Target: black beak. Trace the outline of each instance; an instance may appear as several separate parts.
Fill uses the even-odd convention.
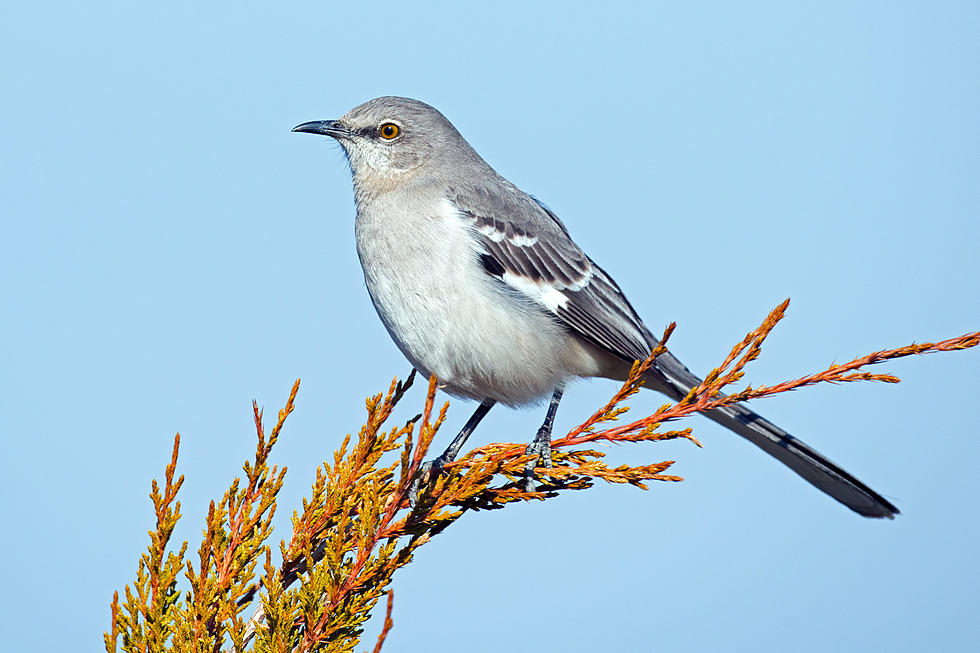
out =
[[[290,131],[297,132],[302,132],[323,135],[332,137],[336,139],[351,139],[352,133],[343,124],[335,120],[327,120],[323,121],[313,121],[304,123],[295,127]]]

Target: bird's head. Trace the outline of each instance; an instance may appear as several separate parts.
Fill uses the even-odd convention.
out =
[[[436,172],[455,158],[466,157],[471,150],[450,122],[436,109],[424,103],[413,99],[389,96],[376,98],[354,108],[339,119],[307,122],[297,126],[292,131],[325,135],[336,139],[347,153],[356,184],[375,187],[379,190],[402,183],[425,167]]]

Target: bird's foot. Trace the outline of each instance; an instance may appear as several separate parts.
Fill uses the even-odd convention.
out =
[[[534,469],[538,466],[549,468],[553,466],[551,457],[550,430],[542,426],[534,440],[528,445],[525,451],[525,455],[534,455],[535,457],[526,463],[524,473],[525,491],[530,492],[534,491]]]
[[[414,509],[418,502],[418,497],[419,491],[433,479],[443,472],[444,466],[453,460],[444,454],[432,460],[423,462],[409,488],[409,503],[411,508]]]

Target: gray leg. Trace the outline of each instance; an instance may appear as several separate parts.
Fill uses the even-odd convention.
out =
[[[488,399],[479,405],[476,410],[442,455],[435,460],[440,466],[453,461],[470,435],[490,410],[496,404],[495,400]]]
[[[431,461],[424,462],[421,466],[418,474],[410,487],[409,494],[410,505],[414,507],[417,501],[418,490],[422,479],[427,479],[433,472],[440,473],[445,464],[453,461],[472,432],[495,404],[495,400],[489,399],[479,405],[476,410],[442,455]]]
[[[533,471],[539,461],[545,467],[552,467],[550,446],[553,423],[558,406],[563,394],[564,386],[560,386],[555,389],[543,424],[538,431],[534,439],[527,447],[525,454],[534,454],[537,456],[525,465],[525,483],[527,491],[533,491]]]

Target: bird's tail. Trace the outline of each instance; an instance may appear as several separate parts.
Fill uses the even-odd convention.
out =
[[[854,511],[866,517],[891,519],[901,511],[865,484],[806,444],[741,404],[706,412],[707,417],[745,438],[784,464],[814,486]],[[693,374],[674,356],[666,352],[657,358],[655,365],[658,372],[650,371],[648,385],[678,400],[702,381]]]

